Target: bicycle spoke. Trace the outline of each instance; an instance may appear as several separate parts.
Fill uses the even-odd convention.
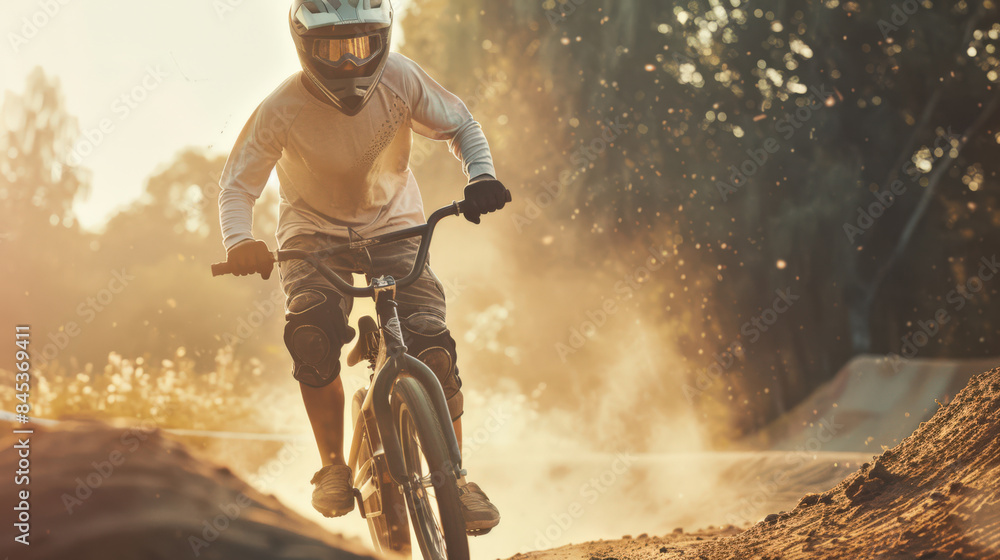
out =
[[[416,444],[416,448],[418,455],[418,457],[424,457],[425,455],[423,449],[419,440],[419,438],[415,438],[414,440]]]
[[[420,522],[412,525],[414,531],[423,530],[426,538],[421,539],[431,550],[427,551],[435,557],[446,557],[445,537],[437,509],[436,489],[433,484],[434,475],[429,466],[412,418],[407,414],[403,420],[400,433],[404,446],[404,460],[412,478],[413,486],[411,490],[414,512]]]
[[[420,556],[426,560],[468,559],[468,549],[454,474],[442,428],[428,401],[425,391],[413,379],[401,379],[400,400],[395,411],[402,459],[406,474],[405,498],[410,519],[411,542],[419,544]],[[415,403],[416,408],[411,408],[411,403]]]

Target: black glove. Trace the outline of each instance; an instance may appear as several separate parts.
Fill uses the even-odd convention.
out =
[[[242,242],[231,248],[227,254],[227,263],[232,267],[232,273],[238,276],[250,275],[258,273],[266,280],[270,277],[274,263],[274,257],[264,241],[255,240]]]
[[[488,179],[471,183],[464,188],[465,200],[462,207],[464,217],[472,223],[479,224],[481,215],[493,212],[504,208],[505,204],[511,201],[511,193],[498,179]]]

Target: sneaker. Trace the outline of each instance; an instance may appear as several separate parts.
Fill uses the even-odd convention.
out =
[[[345,465],[326,465],[316,472],[311,481],[314,486],[312,497],[312,505],[320,513],[327,517],[337,517],[345,515],[353,510],[355,503],[354,489],[351,479],[351,469]]]
[[[500,516],[497,507],[492,504],[489,499],[476,483],[471,482],[459,487],[459,495],[464,518],[466,522],[466,530],[469,535],[482,535],[488,533],[491,529],[499,524]]]

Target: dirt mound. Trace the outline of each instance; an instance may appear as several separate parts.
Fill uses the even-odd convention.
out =
[[[823,559],[864,558],[896,559],[961,558],[1000,558],[1000,382],[1000,368],[973,378],[952,403],[944,407],[898,446],[881,454],[833,489],[821,495],[805,496],[793,511],[771,515],[740,536],[705,546],[697,552],[709,560],[742,558]]]
[[[0,487],[0,504],[9,512],[21,502],[20,491],[29,490],[30,518],[29,547],[15,542],[9,522],[0,549],[0,556],[15,558],[78,559],[137,558],[262,559],[287,558],[356,559],[371,558],[359,544],[329,533],[282,505],[272,496],[262,495],[225,468],[192,456],[182,444],[162,436],[158,430],[141,427],[117,427],[95,422],[68,422],[49,427],[33,426],[35,434],[6,437],[0,443],[0,472],[12,477],[19,467],[18,437],[28,437],[29,483],[25,485],[9,480]],[[6,515],[9,521],[18,511]]]
[[[964,390],[899,445],[879,455],[828,492],[804,496],[792,511],[769,514],[763,521],[733,537],[713,530],[694,535],[675,534],[662,537],[588,544],[521,556],[525,558],[574,558],[740,560],[839,560],[847,558],[889,560],[1000,559],[1000,368],[972,378]]]

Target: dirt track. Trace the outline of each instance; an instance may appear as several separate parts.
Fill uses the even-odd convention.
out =
[[[740,534],[740,530],[732,527],[722,529],[716,528],[706,529],[691,534],[680,531],[661,536],[639,535],[635,537],[627,536],[620,540],[600,541],[566,546],[551,550],[516,555],[509,560],[598,560],[698,558],[690,552],[703,546],[708,541],[713,541]]]
[[[692,535],[682,534],[591,543],[514,556],[518,559],[552,560],[599,559],[798,560],[873,559],[886,560],[989,559],[1000,558],[1000,368],[973,378],[964,390],[898,446],[875,458],[828,492],[804,496],[797,507],[788,512],[775,512],[746,531],[709,530]]]
[[[967,387],[901,444],[870,461],[827,492],[805,496],[789,512],[776,512],[744,531],[733,527],[587,543],[514,556],[520,560],[590,560],[663,559],[732,560],[865,559],[904,560],[1000,558],[1000,368],[973,378]],[[12,538],[0,544],[0,555],[21,558],[372,558],[360,542],[335,536],[285,507],[272,496],[261,494],[222,467],[192,456],[184,445],[154,431],[93,422],[71,422],[47,428],[37,426],[31,449],[32,547],[11,549]],[[0,470],[16,471],[15,441],[8,436],[0,444]],[[836,472],[808,465],[800,474],[810,481]],[[0,485],[0,503],[16,504],[14,484]],[[769,464],[765,456],[754,470],[758,472]],[[723,478],[742,480],[730,474]]]
[[[359,543],[331,534],[287,508],[274,497],[263,495],[222,467],[192,456],[184,445],[142,425],[117,427],[95,422],[67,422],[54,429],[36,426],[30,442],[30,547],[15,543],[8,524],[0,549],[0,556],[21,559],[142,559],[245,559],[302,558],[360,560],[372,558]],[[0,440],[0,471],[14,473],[18,458],[11,435]],[[0,502],[7,509],[18,503],[16,492],[22,488],[8,482],[0,486]]]

